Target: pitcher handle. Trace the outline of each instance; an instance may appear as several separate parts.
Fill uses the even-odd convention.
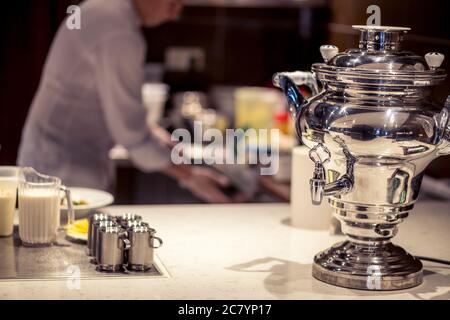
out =
[[[71,193],[70,189],[63,185],[60,188],[61,191],[65,192],[65,196],[67,201],[67,225],[70,226],[74,223],[75,217],[74,208],[73,210],[73,205],[71,197]]]

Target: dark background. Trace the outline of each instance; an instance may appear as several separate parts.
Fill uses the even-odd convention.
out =
[[[366,9],[369,4],[378,4],[382,9],[381,20],[383,25],[409,26],[413,29],[407,37],[405,48],[422,54],[432,51],[440,51],[450,58],[450,22],[448,18],[447,1],[419,1],[332,0],[328,1],[310,1],[308,5],[259,8],[243,7],[187,6],[178,22],[152,29],[144,30],[148,43],[148,61],[163,61],[164,49],[169,46],[200,46],[206,51],[206,67],[204,77],[207,84],[250,85],[264,86],[270,84],[272,73],[282,70],[308,70],[312,62],[321,61],[319,46],[325,43],[336,44],[341,50],[357,46],[357,35],[349,26],[353,24],[364,24],[367,18]],[[66,7],[81,2],[75,0],[15,0],[2,2],[0,25],[0,165],[15,164],[22,127],[38,83],[47,52],[59,25],[66,15]],[[432,176],[450,177],[449,157],[444,157],[435,161],[428,170]],[[434,95],[436,100],[442,103],[450,92],[449,79],[436,89]],[[448,70],[449,64],[446,60],[443,67]]]

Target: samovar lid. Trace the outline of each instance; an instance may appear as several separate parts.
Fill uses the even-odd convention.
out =
[[[352,27],[360,31],[359,48],[349,49],[340,53],[336,46],[326,45],[321,47],[321,52],[325,62],[313,64],[312,69],[319,80],[326,82],[334,82],[352,84],[358,84],[382,86],[431,86],[445,80],[446,75],[445,70],[440,68],[445,55],[435,52],[429,53],[423,57],[408,51],[401,51],[401,43],[405,34],[411,28],[387,26],[374,26],[356,25]]]

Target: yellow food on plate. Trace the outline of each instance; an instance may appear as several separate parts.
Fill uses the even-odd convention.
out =
[[[71,225],[67,225],[66,228],[67,233],[87,234],[89,225],[88,219],[78,219],[80,220],[75,220],[73,224]]]
[[[72,200],[73,205],[77,206],[80,205],[87,205],[90,203],[86,200],[82,199],[77,199],[79,200]]]
[[[72,204],[75,206],[89,205],[90,204],[88,200],[85,199],[80,197],[81,196],[74,194],[76,195],[72,195]],[[61,195],[61,205],[67,206],[67,200],[65,196],[66,195]]]

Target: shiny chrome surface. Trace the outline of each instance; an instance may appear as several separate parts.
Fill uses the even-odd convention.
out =
[[[328,283],[339,286],[358,289],[381,290],[387,290],[404,289],[414,287],[418,285],[422,282],[422,264],[419,260],[408,254],[401,248],[390,243],[384,244],[377,246],[368,246],[364,244],[360,244],[348,241],[337,244],[315,256],[313,267],[313,276]],[[384,259],[380,260],[381,255]],[[389,264],[385,263],[389,260]]]
[[[445,80],[446,73],[444,69],[438,69],[444,58],[442,54],[436,53],[428,54],[424,57],[407,51],[400,51],[403,34],[410,28],[391,27],[355,26],[353,27],[361,31],[359,49],[350,49],[335,55],[329,60],[324,57],[326,63],[316,63],[312,65],[312,71],[318,80],[335,85],[375,86],[379,88],[383,87],[380,93],[370,93],[386,96],[385,90],[390,94],[396,95],[398,90],[408,92],[411,87],[426,87],[437,84]],[[389,93],[391,86],[394,92]],[[432,61],[432,65],[428,64]]]
[[[93,225],[95,222],[107,220],[112,221],[113,217],[110,215],[98,212],[90,216],[89,215],[88,222],[89,220],[88,229],[88,236],[86,253],[90,256],[93,256],[94,238],[96,234]]]
[[[124,251],[130,249],[130,242],[127,238],[127,232],[121,227],[117,225],[113,226],[102,226],[99,228],[98,239],[97,266],[100,271],[121,271],[124,263]]]
[[[316,164],[310,184],[312,203],[321,203],[323,196],[328,196],[336,218],[340,220],[343,232],[349,236],[349,242],[316,255],[313,275],[320,280],[333,284],[353,288],[373,290],[390,290],[406,288],[419,284],[422,278],[420,263],[401,249],[391,244],[390,240],[397,232],[397,225],[406,218],[417,200],[424,170],[430,162],[440,155],[450,154],[450,125],[449,121],[450,97],[443,108],[431,100],[431,87],[445,79],[445,71],[438,68],[440,55],[427,56],[427,60],[412,53],[400,51],[400,44],[405,28],[356,26],[361,30],[360,48],[338,53],[326,63],[314,64],[310,76],[290,78],[293,73],[279,73],[274,76],[274,84],[284,90],[290,112],[295,118],[297,131],[303,143],[311,149],[311,158]],[[301,96],[296,85],[305,85],[312,77],[322,82],[323,90],[308,100]],[[364,285],[373,275],[374,270],[382,284],[379,289]],[[332,260],[339,256],[346,259]]]
[[[92,256],[91,263],[96,264],[98,263],[99,247],[100,228],[105,227],[111,227],[116,226],[118,225],[116,221],[117,220],[112,219],[110,220],[102,220],[94,221],[93,224],[92,230],[94,237],[93,235],[92,248]]]
[[[145,271],[149,269],[153,265],[154,257],[154,249],[159,248],[163,243],[162,239],[155,236],[156,232],[155,229],[150,228],[148,225],[144,224],[145,225],[134,225],[128,229],[128,234],[131,245],[130,249],[128,253],[128,263],[127,268],[136,271]]]

